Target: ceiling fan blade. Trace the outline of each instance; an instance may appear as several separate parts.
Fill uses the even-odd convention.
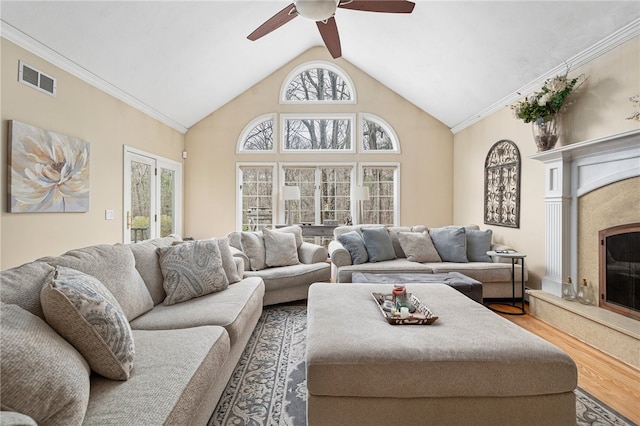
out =
[[[341,57],[341,48],[340,39],[335,18],[331,17],[326,21],[316,21],[317,26],[327,48],[334,59]]]
[[[410,13],[414,10],[415,3],[410,1],[402,0],[342,0],[338,6],[338,7],[348,9],[364,11],[392,13]]]
[[[298,15],[295,8],[295,4],[293,3],[283,9],[272,17],[266,21],[261,25],[247,37],[250,40],[254,41],[266,35],[280,27],[293,19]]]

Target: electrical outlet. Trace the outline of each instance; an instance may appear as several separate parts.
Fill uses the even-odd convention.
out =
[[[105,220],[113,220],[115,215],[114,210],[107,209],[106,211],[105,209]]]

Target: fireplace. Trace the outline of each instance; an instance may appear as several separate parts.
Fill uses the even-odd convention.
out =
[[[640,223],[617,226],[599,231],[600,246],[599,255],[599,273],[600,307],[640,320]]]

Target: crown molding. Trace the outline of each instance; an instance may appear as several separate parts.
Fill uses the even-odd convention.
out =
[[[592,61],[602,55],[637,36],[640,35],[640,18],[639,18],[583,51],[565,61],[572,68],[577,68]],[[563,64],[556,67],[514,92],[504,97],[498,101],[451,128],[451,132],[455,134],[487,117],[505,107],[515,102],[523,96],[531,93],[541,88],[544,81],[566,71],[567,65]]]
[[[161,113],[142,102],[138,99],[125,92],[85,69],[79,65],[25,34],[3,21],[0,21],[0,36],[10,41],[80,79],[119,100],[183,134],[185,134],[188,129],[174,120]]]

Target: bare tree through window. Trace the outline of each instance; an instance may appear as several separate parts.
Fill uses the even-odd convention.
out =
[[[297,75],[290,83],[286,91],[285,99],[291,101],[348,101],[352,99],[351,90],[347,82],[336,73],[325,68],[319,67],[308,69]]]

